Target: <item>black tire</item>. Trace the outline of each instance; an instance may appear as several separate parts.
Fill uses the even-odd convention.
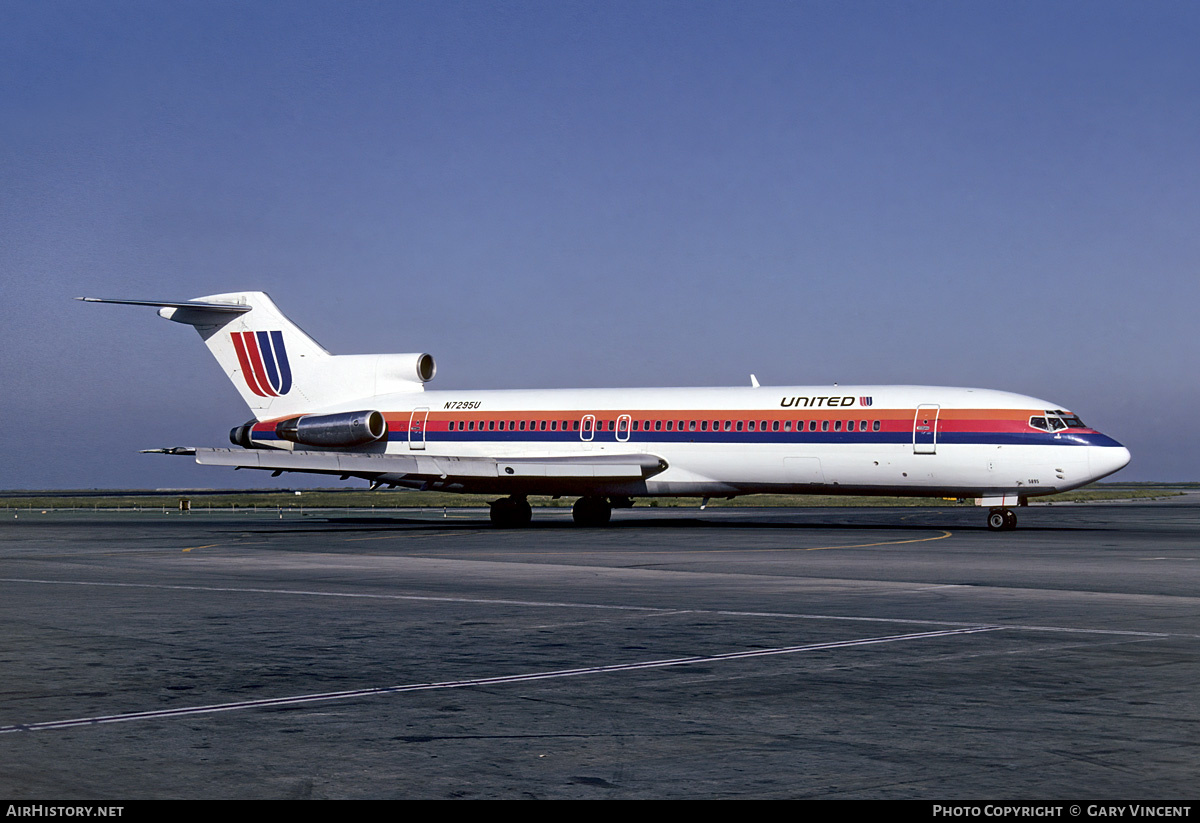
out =
[[[509,527],[509,507],[504,500],[494,501],[490,506],[489,517],[492,524],[498,528],[505,528]]]
[[[1003,530],[1007,528],[1008,519],[1005,514],[1004,510],[997,509],[989,512],[987,519],[987,526],[989,530],[996,531]]]
[[[582,497],[574,505],[572,511],[573,520],[577,525],[585,527],[597,527],[606,525],[611,520],[611,506],[607,498],[597,497]]]
[[[515,502],[514,509],[514,526],[522,528],[530,525],[532,518],[532,509],[530,505],[527,501],[521,500]]]
[[[520,528],[528,526],[531,522],[532,516],[532,510],[528,502],[522,499],[515,499],[510,497],[497,500],[490,504],[489,516],[492,524],[498,528]]]

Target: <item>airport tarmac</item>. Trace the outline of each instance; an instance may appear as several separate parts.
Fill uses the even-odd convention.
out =
[[[575,529],[568,509],[539,510],[529,530],[494,531],[482,509],[415,513],[174,513],[6,512],[0,530],[0,796],[7,799],[280,798],[833,798],[1180,800],[1195,798],[1200,751],[1200,500],[1190,496],[1171,503],[1029,507],[1015,532],[992,533],[976,508],[639,509],[618,511],[608,529]]]

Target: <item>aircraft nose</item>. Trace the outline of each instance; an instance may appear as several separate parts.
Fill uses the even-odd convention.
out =
[[[1108,476],[1126,466],[1131,461],[1131,454],[1126,447],[1118,445],[1112,446],[1089,446],[1089,472],[1095,480]]]

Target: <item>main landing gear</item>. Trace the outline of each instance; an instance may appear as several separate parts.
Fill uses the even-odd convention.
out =
[[[490,519],[493,525],[500,528],[521,528],[529,525],[532,518],[532,509],[525,498],[513,496],[494,501],[490,505]]]
[[[575,524],[584,527],[599,527],[609,524],[613,507],[632,507],[632,501],[624,497],[612,498],[597,496],[587,496],[579,499],[572,508],[572,514]],[[512,496],[496,500],[490,504],[490,519],[493,525],[499,528],[522,528],[530,525],[532,517],[532,509],[524,496]]]
[[[582,497],[574,505],[572,510],[573,520],[579,526],[592,527],[605,526],[611,518],[612,505],[606,497]]]
[[[988,513],[987,524],[988,529],[994,531],[1011,530],[1016,528],[1017,520],[1015,513],[1011,510],[1006,508],[994,508]]]

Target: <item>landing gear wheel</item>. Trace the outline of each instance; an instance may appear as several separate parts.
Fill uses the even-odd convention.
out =
[[[499,528],[521,528],[529,525],[532,517],[532,510],[530,505],[522,498],[507,497],[490,503],[490,519],[493,525]]]
[[[574,522],[579,526],[594,527],[606,525],[611,517],[611,505],[607,499],[602,497],[582,497],[573,505],[572,513]]]
[[[995,531],[1015,529],[1017,524],[1016,514],[1009,509],[998,509],[990,510],[987,520],[987,526],[989,530]]]

